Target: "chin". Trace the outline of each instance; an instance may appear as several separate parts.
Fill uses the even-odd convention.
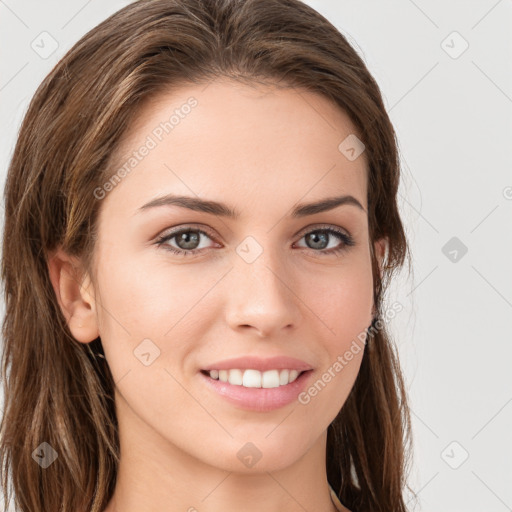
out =
[[[307,444],[307,432],[302,434],[298,432],[290,433],[286,428],[277,433],[280,428],[277,423],[269,429],[267,424],[260,435],[251,435],[232,440],[224,448],[220,448],[215,452],[210,451],[213,457],[208,463],[225,471],[249,474],[273,472],[282,470],[292,465],[306,455],[314,443],[314,438]]]

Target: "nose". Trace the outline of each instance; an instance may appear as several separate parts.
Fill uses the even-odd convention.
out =
[[[297,328],[300,320],[300,298],[294,293],[293,278],[290,271],[286,269],[283,259],[271,254],[269,250],[265,250],[254,261],[248,262],[243,257],[235,256],[234,267],[229,273],[228,292],[226,320],[231,328],[238,331],[251,330],[261,338],[281,336],[284,331],[290,331]]]

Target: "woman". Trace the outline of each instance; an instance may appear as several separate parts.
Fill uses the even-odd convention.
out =
[[[383,294],[390,277],[406,261],[407,245],[396,202],[399,168],[395,136],[376,83],[355,51],[327,20],[298,0],[141,0],[125,7],[85,35],[61,60],[39,87],[24,119],[6,181],[2,274],[5,285],[4,355],[5,409],[1,428],[2,480],[7,500],[10,475],[18,511],[64,511],[123,512],[159,510],[332,511],[406,511],[403,493],[411,428],[401,371],[384,324],[400,307],[383,308]]]

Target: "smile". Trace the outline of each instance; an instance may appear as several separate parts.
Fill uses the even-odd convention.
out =
[[[225,370],[201,370],[199,374],[208,389],[214,391],[216,395],[221,397],[234,406],[241,409],[259,412],[268,412],[280,408],[297,401],[299,394],[306,388],[313,373],[312,369],[303,371],[283,369],[279,370],[269,370],[262,372],[252,369],[241,370],[237,369]],[[234,383],[230,383],[230,378]]]
[[[262,372],[255,369],[249,369],[243,370],[239,369],[219,370],[214,369],[207,372],[212,379],[227,382],[232,385],[236,385],[251,388],[274,388],[287,385],[295,381],[301,372],[294,369],[273,369]]]

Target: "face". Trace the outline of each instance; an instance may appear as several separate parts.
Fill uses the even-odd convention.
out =
[[[206,86],[190,86],[156,98],[144,109],[120,148],[118,182],[107,183],[97,194],[101,205],[96,251],[93,312],[108,363],[117,385],[116,400],[120,421],[131,428],[148,449],[177,450],[210,465],[230,471],[251,471],[238,458],[240,448],[262,454],[256,469],[269,472],[293,464],[318,442],[345,402],[359,370],[363,350],[353,351],[349,362],[345,356],[371,322],[373,301],[372,276],[367,215],[367,181],[366,154],[350,160],[337,148],[346,137],[357,132],[346,114],[322,97],[305,91],[245,86],[228,81],[215,81]],[[246,356],[262,359],[285,356],[300,360],[309,370],[290,384],[266,390],[215,381],[202,371],[224,360]],[[340,196],[353,197],[329,209],[298,209],[302,205]],[[211,202],[204,207],[186,208],[184,203],[156,201],[170,195]],[[293,367],[293,362],[275,361],[266,370]],[[316,393],[309,391],[320,378]],[[236,371],[227,375],[236,382]]]

